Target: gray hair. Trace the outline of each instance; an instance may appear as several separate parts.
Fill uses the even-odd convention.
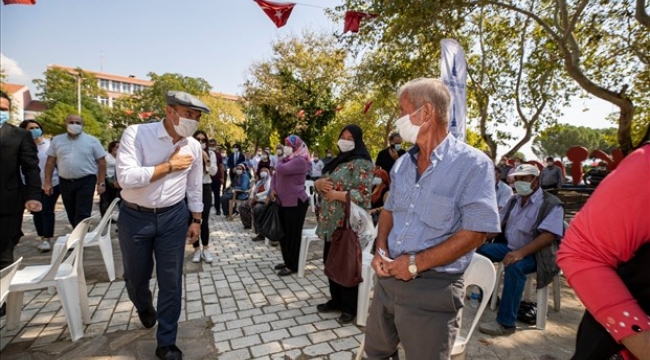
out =
[[[433,107],[438,119],[442,123],[447,124],[449,117],[449,111],[451,99],[449,91],[446,85],[440,79],[426,78],[418,78],[412,80],[401,86],[397,93],[398,100],[405,94],[416,109],[422,107],[426,103],[430,103]]]
[[[84,123],[84,121],[81,115],[73,114],[71,114],[67,116],[65,120],[66,122],[70,119],[77,119],[83,123]]]

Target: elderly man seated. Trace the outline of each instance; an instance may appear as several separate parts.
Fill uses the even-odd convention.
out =
[[[476,251],[495,262],[502,262],[505,267],[504,285],[496,322],[480,326],[478,331],[495,336],[510,335],[516,331],[515,323],[528,274],[537,271],[537,287],[541,288],[549,284],[559,270],[556,264],[556,252],[559,241],[563,234],[563,223],[564,211],[562,203],[557,197],[540,189],[540,170],[534,165],[524,164],[516,167],[513,173],[515,183],[516,193],[500,211],[501,227],[501,235],[493,234],[487,238],[496,238],[494,242],[483,245]]]

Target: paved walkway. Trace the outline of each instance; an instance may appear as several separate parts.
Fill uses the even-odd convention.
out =
[[[216,259],[212,264],[195,264],[191,262],[192,247],[186,247],[183,301],[178,344],[188,359],[353,359],[363,335],[363,327],[339,324],[336,320],[337,314],[318,314],[315,305],[326,301],[328,294],[327,280],[322,271],[321,244],[312,246],[305,277],[278,277],[272,267],[281,261],[280,249],[250,240],[252,233],[244,229],[238,219],[230,222],[213,215],[211,219],[211,245]],[[0,345],[3,360],[18,359],[155,359],[155,328],[149,330],[142,327],[124,288],[119,247],[114,232],[113,243],[118,279],[109,284],[98,247],[85,249],[84,257],[92,320],[85,330],[85,338],[72,344],[58,296],[39,291],[26,292],[20,327],[10,332],[5,327],[5,319],[0,320]],[[561,313],[550,310],[546,330],[541,331],[523,324],[517,334],[504,338],[494,338],[474,332],[467,350],[467,359],[568,359],[572,352],[575,333],[583,308],[571,290],[563,280]],[[37,243],[30,216],[26,216],[24,226],[25,236],[16,250],[18,256],[25,256],[25,264],[48,263],[50,254],[40,254],[35,250]],[[56,232],[60,234],[71,231],[63,211],[59,207]],[[491,321],[496,317],[494,312],[487,309],[481,321]],[[305,227],[315,226],[313,217],[307,220]],[[157,289],[154,280],[151,289]]]

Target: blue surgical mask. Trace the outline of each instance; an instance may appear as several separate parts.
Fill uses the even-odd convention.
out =
[[[41,129],[39,128],[33,128],[35,129],[31,129],[30,131],[32,135],[33,139],[36,139],[41,137],[43,133]]]
[[[1,127],[4,123],[8,122],[9,118],[9,111],[3,111],[5,110],[1,111],[0,112],[0,125]]]

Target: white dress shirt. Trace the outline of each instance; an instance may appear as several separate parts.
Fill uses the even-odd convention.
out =
[[[163,121],[152,123],[140,124],[129,126],[123,133],[116,161],[116,173],[119,184],[122,188],[121,197],[131,203],[150,208],[160,208],[174,205],[181,201],[187,196],[188,207],[191,212],[201,213],[203,209],[202,193],[203,160],[201,146],[197,140],[191,137],[183,139],[176,144],[166,130]],[[184,170],[172,172],[153,182],[151,180],[156,166],[167,162],[176,148],[180,148],[179,154],[192,156],[194,160],[191,166]]]

